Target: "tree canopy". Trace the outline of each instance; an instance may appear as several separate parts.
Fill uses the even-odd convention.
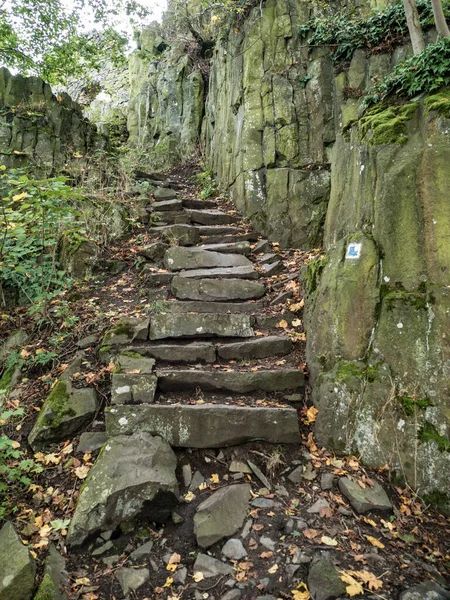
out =
[[[64,0],[0,0],[0,63],[4,66],[17,69],[22,73],[39,75],[51,83],[62,82],[67,75],[77,75],[89,68],[95,67],[103,57],[117,62],[123,59],[127,40],[125,33],[125,27],[128,23],[135,24],[149,13],[144,5],[136,0],[72,0],[70,3]],[[88,27],[101,29],[97,35],[86,33]]]

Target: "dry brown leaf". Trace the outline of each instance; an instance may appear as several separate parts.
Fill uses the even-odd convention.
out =
[[[273,557],[274,555],[274,553],[270,551],[266,551],[268,552],[263,552],[260,554],[260,558],[264,559],[268,559]]]
[[[321,533],[317,530],[309,528],[305,529],[304,529],[302,533],[307,539],[312,539],[318,536]]]
[[[284,328],[284,329],[288,328],[288,324],[286,320],[283,319],[275,326],[279,328]]]
[[[316,407],[312,406],[307,410],[306,414],[306,418],[309,424],[310,424],[316,421],[318,410]]]
[[[322,536],[321,539],[321,543],[322,543],[328,546],[337,546],[338,544],[338,542],[334,539],[328,536]]]
[[[197,583],[198,583],[204,580],[204,574],[201,572],[195,572],[193,576],[194,581]]]
[[[377,539],[371,536],[367,536],[366,534],[366,539],[374,546],[378,548],[383,549],[385,548],[385,545]]]
[[[355,577],[359,579],[372,591],[376,591],[381,590],[382,586],[383,586],[383,582],[379,579],[372,573],[366,570],[362,570],[364,571],[359,571],[354,573]]]

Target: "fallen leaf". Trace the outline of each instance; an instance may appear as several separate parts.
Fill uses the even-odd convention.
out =
[[[212,474],[210,478],[212,483],[215,484],[219,484],[220,480],[219,475],[217,474]]]
[[[80,479],[85,479],[89,473],[90,467],[91,466],[85,465],[82,466],[78,467],[75,470],[75,475]]]
[[[321,539],[321,543],[322,543],[328,546],[337,546],[338,544],[338,542],[334,539],[330,537],[326,536],[322,536]]]
[[[276,327],[281,328],[287,328],[288,326],[288,325],[287,321],[283,319],[276,325]]]
[[[184,495],[184,499],[186,502],[190,502],[194,500],[196,496],[191,492],[188,492],[188,493]]]
[[[306,414],[306,418],[309,424],[310,424],[316,421],[318,410],[316,407],[312,406],[307,410]]]
[[[267,571],[269,574],[273,574],[277,572],[279,568],[278,564],[275,564]]]
[[[353,573],[359,579],[364,582],[363,583],[367,585],[371,591],[377,591],[381,589],[384,583],[379,579],[372,573],[366,570],[361,571]]]
[[[366,539],[374,546],[378,548],[383,549],[385,548],[385,545],[377,539],[371,536],[367,536],[366,534]]]
[[[204,574],[201,572],[195,572],[193,576],[194,581],[197,583],[198,583],[204,580]]]
[[[252,527],[253,530],[256,531],[260,531],[264,529],[264,525],[260,524],[254,524]]]
[[[161,587],[166,588],[167,588],[171,586],[172,585],[174,581],[172,577],[167,577],[167,578],[163,586]]]
[[[307,528],[302,531],[304,537],[306,537],[308,539],[312,539],[316,537],[321,533],[315,529]]]
[[[310,600],[311,596],[307,586],[305,583],[302,582],[298,584],[296,589],[291,591],[293,598],[293,600]]]
[[[179,553],[174,552],[171,556],[169,560],[169,564],[179,564],[181,561],[181,557]]]
[[[166,570],[170,572],[175,572],[177,569],[178,568],[178,564],[172,563],[172,564],[170,563],[166,565]]]
[[[274,553],[270,551],[266,552],[262,552],[260,555],[260,558],[264,559],[268,559],[273,557]]]
[[[302,321],[299,319],[294,319],[292,322],[292,326],[295,327],[300,327],[302,325]]]
[[[346,584],[346,592],[350,597],[358,595],[365,593],[362,586],[348,571],[339,571],[340,575],[340,579]]]

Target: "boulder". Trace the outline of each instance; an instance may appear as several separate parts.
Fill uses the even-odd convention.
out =
[[[333,600],[346,593],[346,588],[339,576],[339,574],[334,566],[328,558],[319,558],[312,563],[308,575],[308,587],[313,600]]]
[[[176,224],[172,225],[155,228],[161,232],[161,237],[164,242],[171,244],[175,244],[181,246],[193,246],[200,242],[200,234],[197,228],[186,224]]]
[[[194,517],[194,532],[199,546],[203,548],[207,548],[225,537],[231,536],[241,528],[247,515],[251,487],[247,484],[241,484],[225,487],[212,494],[209,498],[200,504]]]
[[[411,588],[404,592],[400,596],[400,600],[450,600],[450,592],[433,581],[426,581]]]
[[[67,600],[67,595],[63,590],[64,586],[68,584],[68,574],[66,570],[65,560],[58,552],[53,544],[50,547],[48,556],[45,565],[44,575],[37,592],[33,600]]]
[[[21,540],[15,531],[11,522],[5,523],[0,531],[0,600],[28,600],[31,598],[34,586],[34,580],[36,569],[35,561],[31,556],[27,547],[23,545]]]
[[[158,187],[153,191],[153,195],[155,199],[156,202],[160,201],[164,201],[171,200],[177,198],[177,192],[169,188],[162,187]]]
[[[258,408],[226,405],[160,405],[155,404],[138,406],[116,406],[105,409],[106,429],[109,436],[128,435],[136,431],[143,431],[161,436],[174,447],[208,448],[217,448],[236,445],[255,440],[261,440],[273,443],[300,443],[297,411],[291,408]]]
[[[138,254],[146,259],[151,262],[158,262],[163,260],[165,253],[168,248],[168,245],[162,242],[156,242],[146,246],[139,250]]]
[[[212,337],[216,336],[227,337],[250,337],[254,335],[249,315],[235,314],[230,315],[193,313],[191,314],[159,313],[152,316],[150,326],[150,339],[155,340],[168,338],[197,337]]]
[[[181,300],[218,301],[248,300],[261,298],[265,294],[266,290],[265,285],[261,283],[239,279],[198,279],[175,276],[172,281],[171,290],[173,295]]]
[[[175,472],[177,461],[175,454],[167,443],[158,437],[153,437],[144,431],[130,435],[117,437],[109,440],[102,449],[83,486],[70,525],[67,540],[69,545],[78,546],[97,533],[109,530],[114,530],[124,521],[129,521],[139,515],[143,516],[150,522],[164,522],[169,519],[172,511],[178,500],[178,486]]]
[[[178,271],[186,269],[195,269],[250,266],[252,263],[244,256],[240,254],[226,254],[205,250],[198,247],[189,248],[183,247],[172,247],[167,250],[165,254],[164,261],[165,267],[173,271]]]
[[[373,510],[384,511],[388,511],[392,510],[392,504],[382,486],[375,481],[373,487],[368,485],[363,489],[355,482],[346,477],[339,479],[339,487],[342,494],[347,498],[354,509],[361,514]]]

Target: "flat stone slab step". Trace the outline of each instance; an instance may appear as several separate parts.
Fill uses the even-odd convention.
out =
[[[217,203],[212,200],[188,199],[183,199],[182,202],[184,208],[191,209],[200,210],[217,209]]]
[[[219,210],[200,210],[192,209],[187,211],[190,217],[190,219],[193,223],[197,223],[203,225],[223,225],[235,223],[241,220],[239,217],[225,213]]]
[[[173,190],[166,188],[157,188],[157,189],[153,191],[153,195],[156,201],[170,200],[173,199],[177,198],[177,192]]]
[[[198,269],[188,270],[179,274],[179,277],[195,279],[215,278],[230,279],[259,279],[259,273],[251,267],[245,266],[240,267],[229,267],[205,269]]]
[[[107,436],[113,437],[123,434],[129,435],[136,432],[147,432],[153,435],[160,436],[172,446],[191,448],[217,448],[236,445],[255,440],[259,440],[271,443],[300,443],[300,434],[296,410],[292,408],[259,408],[222,405],[143,405],[141,406],[118,406],[107,408],[105,413]]]
[[[130,404],[153,403],[157,385],[157,379],[154,375],[124,374],[113,374],[111,390],[111,400],[112,404]]]
[[[225,254],[218,252],[212,252],[196,247],[191,248],[181,247],[172,247],[167,250],[165,254],[164,261],[165,267],[173,271],[177,271],[185,269],[219,268],[226,267],[238,267],[243,266],[252,267],[251,260],[240,254]]]
[[[174,199],[172,200],[167,200],[154,202],[150,207],[155,211],[183,211],[183,206],[182,201],[178,199]]]
[[[251,303],[239,302],[224,302],[192,301],[172,301],[165,303],[164,308],[167,312],[182,313],[192,312],[197,313],[247,314],[252,315],[263,310],[265,304],[252,302]]]
[[[224,243],[229,243],[245,241],[258,241],[258,234],[255,232],[248,232],[235,235],[211,235],[204,237],[203,243],[207,244]]]
[[[155,211],[152,213],[156,219],[167,224],[190,224],[190,218],[188,213],[184,211]]]
[[[224,243],[201,245],[199,249],[210,251],[231,254],[241,254],[247,256],[251,253],[251,247],[249,241],[244,241],[240,242]]]
[[[200,242],[200,234],[198,228],[187,224],[175,224],[169,225],[152,227],[150,231],[160,232],[163,240],[168,243],[175,243],[180,246],[193,246]]]
[[[177,298],[183,300],[195,300],[213,302],[220,301],[249,300],[258,299],[265,295],[266,289],[264,284],[257,282],[240,279],[197,279],[180,276],[176,276],[172,279],[171,290],[172,294]]]
[[[233,371],[214,371],[188,370],[163,370],[157,370],[158,388],[162,391],[174,391],[199,388],[206,391],[226,391],[243,394],[255,391],[264,391],[269,392],[300,388],[304,386],[305,380],[303,372],[296,369],[282,369],[278,371],[261,371],[255,372]]]
[[[252,337],[254,334],[251,324],[251,319],[249,315],[239,314],[232,314],[174,313],[163,313],[153,315],[150,320],[150,340],[187,337],[191,338],[218,337]]]
[[[179,363],[195,363],[199,362],[212,363],[216,362],[217,358],[216,347],[213,343],[208,342],[196,341],[197,342],[185,343],[174,342],[168,343],[150,343],[147,345],[129,347],[129,349],[144,356],[153,358],[161,361]]]
[[[241,234],[245,234],[242,228],[234,226],[212,226],[198,225],[197,228],[199,232],[200,236],[206,237],[211,236],[236,235]],[[218,242],[222,241],[222,238],[219,238]]]
[[[225,344],[218,347],[218,356],[224,360],[237,359],[260,359],[278,355],[288,355],[292,349],[292,343],[289,338],[280,336],[269,336],[267,337],[257,338],[229,344]]]

